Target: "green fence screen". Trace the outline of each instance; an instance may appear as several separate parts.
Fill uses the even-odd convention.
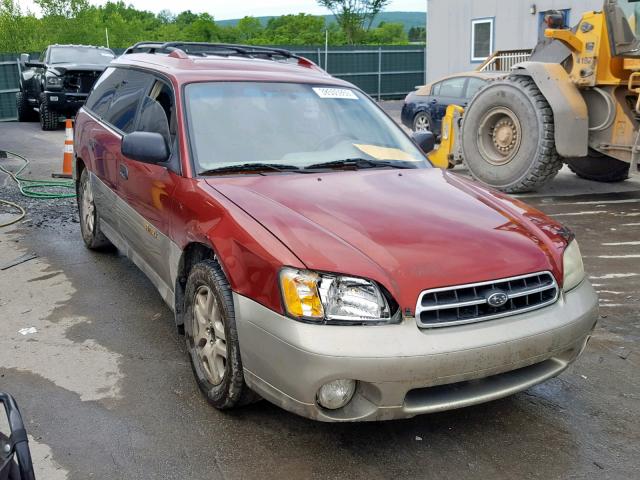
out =
[[[293,52],[306,57],[319,65],[331,74],[354,84],[373,97],[379,100],[384,99],[402,98],[417,86],[424,83],[425,73],[425,50],[423,46],[387,46],[331,47],[325,51],[324,46],[297,46],[291,47],[283,46]],[[13,54],[0,54],[0,121],[16,120],[15,93],[19,90],[18,59],[19,53]],[[121,54],[124,49],[115,49],[117,54]]]

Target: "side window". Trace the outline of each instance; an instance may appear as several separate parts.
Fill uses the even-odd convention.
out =
[[[165,82],[157,80],[153,86],[148,96],[144,97],[137,126],[135,131],[140,131],[153,132],[162,134],[165,138],[170,148],[173,144],[177,129],[175,106],[175,99],[171,88]]]
[[[123,69],[119,72],[121,77],[116,86],[115,92],[108,110],[103,116],[104,120],[119,130],[125,133],[130,133],[134,130],[137,110],[143,97],[148,92],[153,80],[153,76],[147,73],[142,72],[130,69]]]
[[[99,78],[93,88],[91,93],[88,98],[85,107],[101,119],[105,115],[109,108],[117,86],[119,78],[115,78],[117,77],[115,68],[107,68]]]
[[[441,96],[457,98],[462,98],[465,85],[466,81],[466,77],[457,77],[441,82],[440,94]]]
[[[486,81],[478,78],[470,77],[468,80],[467,87],[466,98],[469,99],[473,98],[478,91],[486,84]]]
[[[433,86],[431,90],[431,95],[433,96],[437,96],[440,94],[440,90],[442,82],[441,82],[434,85]]]

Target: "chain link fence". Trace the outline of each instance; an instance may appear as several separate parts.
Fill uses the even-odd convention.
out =
[[[377,100],[402,98],[417,86],[424,83],[425,73],[425,48],[421,46],[384,46],[332,47],[325,50],[324,46],[317,47],[283,46],[295,53],[307,57],[336,77],[351,82]],[[18,53],[0,55],[0,121],[11,121],[17,119],[15,95],[19,90]],[[32,58],[37,58],[40,53],[31,53]],[[120,55],[125,49],[114,49]]]

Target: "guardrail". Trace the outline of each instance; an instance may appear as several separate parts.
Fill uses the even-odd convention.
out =
[[[505,72],[510,71],[513,66],[521,62],[526,61],[530,58],[532,51],[531,49],[519,49],[517,50],[504,50],[495,52],[482,64],[477,69],[477,71],[486,72]]]

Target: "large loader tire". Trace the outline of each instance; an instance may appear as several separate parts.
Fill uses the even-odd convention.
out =
[[[612,183],[624,181],[629,177],[630,164],[606,155],[589,148],[588,156],[583,158],[566,158],[565,160],[571,171],[581,178],[594,181]]]
[[[563,164],[555,149],[553,112],[547,101],[530,77],[512,76],[502,80],[491,82],[476,95],[464,113],[462,129],[462,144],[464,160],[472,176],[483,183],[509,193],[533,191],[545,184],[555,177]]]

